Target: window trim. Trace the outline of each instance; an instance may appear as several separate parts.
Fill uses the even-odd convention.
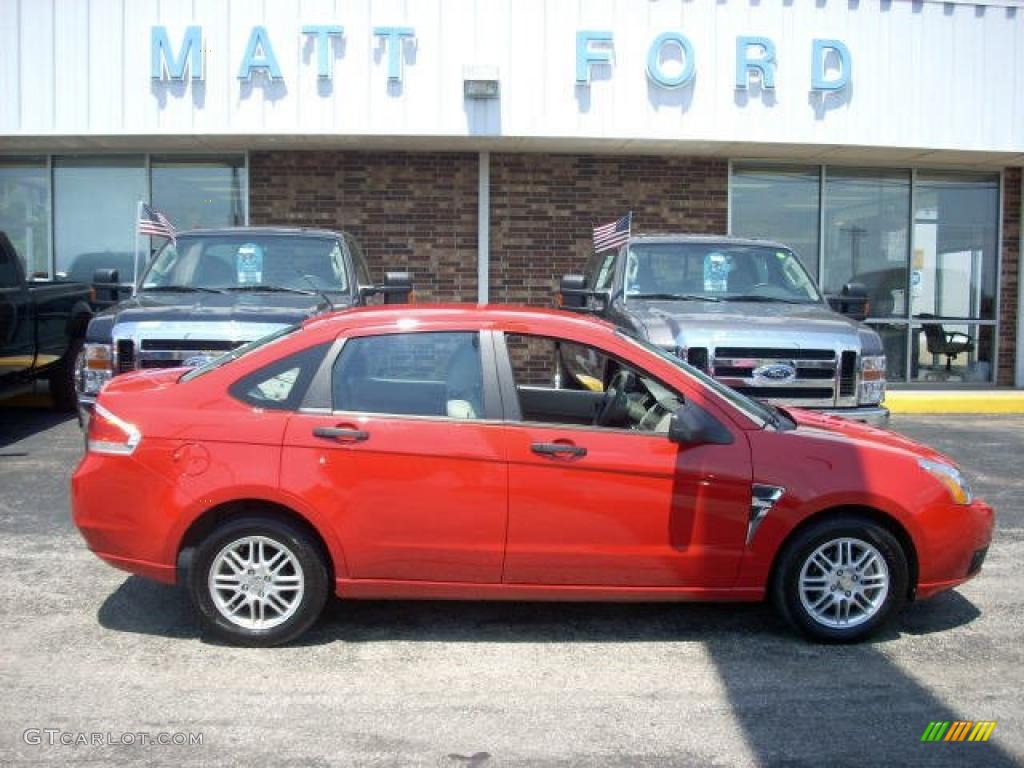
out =
[[[351,336],[343,333],[336,337],[309,386],[298,411],[309,414],[319,414],[346,415],[373,418],[406,419],[461,424],[475,424],[502,423],[503,400],[500,392],[495,363],[496,357],[491,332],[474,327],[440,329],[427,326],[413,329],[382,330],[364,333],[358,328]],[[384,336],[403,336],[424,333],[447,333],[476,334],[479,340],[480,358],[483,382],[484,417],[470,419],[462,419],[446,416],[335,409],[333,401],[333,372],[335,364],[349,342],[363,338],[378,338]]]

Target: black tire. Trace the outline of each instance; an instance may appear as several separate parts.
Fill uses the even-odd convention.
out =
[[[869,518],[852,514],[847,514],[822,520],[797,533],[785,546],[780,556],[771,589],[773,601],[777,609],[790,625],[807,637],[816,641],[834,643],[852,643],[867,639],[897,613],[907,601],[909,574],[906,554],[896,537],[888,530]],[[832,626],[817,618],[801,599],[800,580],[804,565],[821,546],[841,539],[859,541],[874,548],[884,561],[888,579],[888,588],[883,599],[879,599],[872,614],[855,605],[852,610],[866,615],[852,626]],[[833,589],[834,577],[817,576],[824,570],[810,565],[810,573],[827,582],[818,594],[824,599],[826,588],[840,600],[844,600],[844,588]],[[848,572],[845,577],[849,580],[853,576]],[[857,570],[858,580],[864,576]],[[862,581],[859,588],[867,589]]]
[[[75,384],[76,370],[76,365],[84,344],[83,339],[79,338],[72,340],[64,356],[58,364],[50,371],[48,379],[51,398],[55,410],[62,412],[74,412],[77,408],[77,393]]]
[[[286,643],[298,637],[313,625],[320,616],[328,595],[328,572],[321,549],[308,533],[295,525],[274,517],[253,515],[230,520],[214,530],[196,548],[188,573],[188,588],[202,630],[218,639],[234,645],[253,647],[267,647]],[[302,588],[300,598],[296,599],[294,611],[282,622],[268,628],[257,628],[241,625],[247,620],[256,618],[251,607],[241,609],[237,623],[229,619],[218,605],[210,583],[211,571],[222,552],[231,545],[246,541],[252,536],[286,549],[298,564],[299,568],[285,572],[297,575]],[[226,587],[220,595],[231,595],[234,587]],[[256,602],[255,592],[245,599]],[[282,612],[272,620],[280,618]]]

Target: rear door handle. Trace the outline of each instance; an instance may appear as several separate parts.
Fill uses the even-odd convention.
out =
[[[587,449],[583,447],[574,445],[570,443],[559,443],[535,443],[531,444],[531,449],[534,453],[546,456],[558,456],[563,455],[577,457],[581,457],[587,455]]]
[[[315,427],[312,434],[317,437],[334,440],[341,442],[361,442],[369,439],[369,432],[353,428],[337,427]]]

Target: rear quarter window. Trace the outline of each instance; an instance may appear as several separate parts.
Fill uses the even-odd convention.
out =
[[[263,367],[243,377],[230,386],[229,392],[234,398],[254,407],[273,410],[297,410],[311,382],[330,347],[328,342],[292,354]]]

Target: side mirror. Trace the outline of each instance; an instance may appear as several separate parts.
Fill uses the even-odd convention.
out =
[[[120,285],[119,270],[111,268],[99,268],[94,271],[92,282],[95,285]]]
[[[412,274],[408,272],[386,272],[384,284],[375,286],[360,286],[358,290],[359,297],[364,300],[369,297],[380,294],[384,296],[384,304],[396,304],[413,303],[415,299]]]
[[[668,434],[669,441],[686,446],[694,446],[708,444],[727,445],[733,443],[733,436],[728,430],[702,408],[691,403],[687,403],[671,416]]]
[[[560,281],[557,299],[557,305],[561,308],[574,311],[596,313],[602,313],[607,309],[611,294],[601,291],[592,291],[587,289],[584,275],[569,274],[563,276]]]
[[[583,310],[586,306],[586,298],[588,293],[585,286],[585,276],[577,274],[567,274],[562,277],[559,284],[558,303],[560,307],[571,310]]]
[[[400,272],[386,272],[383,288],[384,304],[399,304],[412,303],[414,299],[413,278],[410,272],[404,271]]]
[[[868,293],[865,285],[858,282],[851,282],[844,285],[839,295],[828,297],[830,306],[837,311],[861,322],[868,316],[870,305]]]

